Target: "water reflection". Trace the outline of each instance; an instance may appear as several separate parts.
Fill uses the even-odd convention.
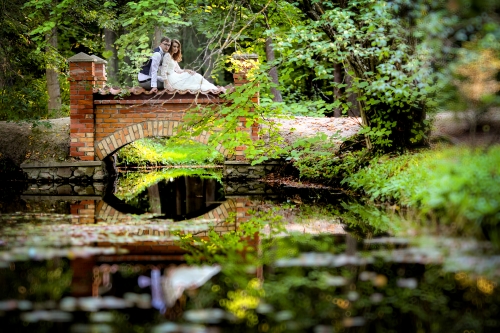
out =
[[[146,187],[142,192],[137,193],[133,196],[122,195],[116,199],[115,194],[104,197],[104,201],[108,204],[115,204],[115,208],[120,210],[120,212],[137,214],[152,213],[156,216],[177,221],[194,218],[203,215],[216,208],[224,199],[224,193],[221,183],[215,179],[185,176],[181,177],[164,179]]]
[[[227,195],[209,180],[166,179],[144,180],[137,177],[126,182],[115,184],[112,193],[85,196],[23,195],[22,213],[3,213],[0,217],[0,326],[21,332],[322,332],[494,332],[500,328],[499,255],[489,243],[469,239],[427,235],[408,237],[369,237],[346,233],[334,207],[322,204],[311,193],[297,197],[290,192],[281,197],[237,195]],[[135,209],[141,214],[131,214],[123,209]]]

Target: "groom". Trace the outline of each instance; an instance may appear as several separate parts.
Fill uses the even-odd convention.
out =
[[[149,60],[142,66],[141,70],[138,75],[139,85],[143,88],[149,90],[153,92],[158,92],[158,89],[164,89],[164,85],[163,78],[158,75],[158,70],[163,58],[163,56],[170,48],[171,42],[170,38],[162,37],[161,41],[159,46],[153,50],[153,54]]]

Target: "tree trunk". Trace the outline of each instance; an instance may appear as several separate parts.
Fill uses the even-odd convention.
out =
[[[342,64],[337,62],[334,66],[334,82],[337,84],[341,84],[343,79],[342,70]],[[342,92],[341,89],[336,87],[335,89],[334,87],[334,94],[335,100],[339,100],[342,96]],[[334,113],[334,117],[340,117],[342,116],[342,112],[341,108],[335,108]]]
[[[273,62],[275,60],[275,56],[274,52],[273,45],[272,46],[273,41],[271,37],[267,37],[266,40],[265,44],[266,56],[266,60],[269,64],[269,62]],[[276,102],[283,102],[281,93],[279,89],[275,87],[271,87],[271,92],[273,95],[273,101]],[[269,74],[273,83],[277,85],[279,84],[277,68],[274,66],[270,69]]]
[[[61,91],[58,78],[58,74],[57,70],[53,68],[51,64],[47,64],[46,67],[47,91],[49,96],[48,107],[49,112],[55,112],[57,115],[61,109]],[[50,33],[46,35],[46,40],[48,44],[46,47],[46,53],[48,54],[57,50],[58,45],[57,36],[57,30],[55,26]]]
[[[155,27],[155,29],[153,39],[153,43],[152,48],[156,48],[160,43],[162,37],[162,29],[159,27]]]
[[[157,182],[157,184],[147,187],[150,206],[150,212],[154,214],[158,214],[158,215],[162,213],[161,200],[159,187]]]
[[[137,75],[132,76],[130,75],[126,75],[126,76],[120,79],[121,83],[125,85],[130,87],[134,85],[135,84],[137,79]],[[134,65],[131,60],[129,56],[124,56],[122,62],[128,66],[133,67]],[[123,29],[120,29],[120,34],[124,35],[130,32],[125,28],[121,28]],[[158,46],[157,44],[155,47]]]
[[[112,56],[107,59],[108,63],[107,64],[107,73],[108,81],[112,83],[118,83],[118,64],[117,51],[114,45],[116,40],[117,34],[112,29],[104,28],[105,42],[105,50],[108,52],[112,52]]]

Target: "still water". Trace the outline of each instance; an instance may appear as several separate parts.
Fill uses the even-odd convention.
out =
[[[0,332],[7,332],[380,332],[500,332],[500,257],[497,249],[487,242],[438,234],[400,231],[397,238],[390,229],[379,232],[362,224],[347,223],[344,198],[329,190],[264,189],[247,195],[232,190],[238,186],[223,184],[218,176],[196,175],[178,177],[137,174],[128,174],[109,184],[94,184],[81,188],[58,188],[31,184],[3,185],[0,202]],[[244,184],[246,188],[262,188]]]

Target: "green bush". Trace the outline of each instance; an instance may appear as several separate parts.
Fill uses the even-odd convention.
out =
[[[385,160],[380,158],[372,160],[369,166],[352,175],[343,181],[351,188],[362,192],[368,196],[371,201],[378,202],[391,202],[417,209],[422,213],[436,218],[443,223],[455,224],[459,229],[471,224],[485,228],[496,226],[500,219],[500,147],[496,146],[486,150],[458,147],[424,151],[416,154],[406,154]]]
[[[191,165],[214,164],[220,164],[223,160],[222,154],[208,146],[196,142],[178,139],[180,140],[165,138],[147,138],[135,141],[118,151],[118,166],[128,165],[139,166],[172,165]]]
[[[0,121],[16,121],[30,119],[45,119],[48,115],[48,111],[47,107],[48,103],[48,97],[44,80],[40,79],[32,79],[30,86],[15,86],[0,90]]]

